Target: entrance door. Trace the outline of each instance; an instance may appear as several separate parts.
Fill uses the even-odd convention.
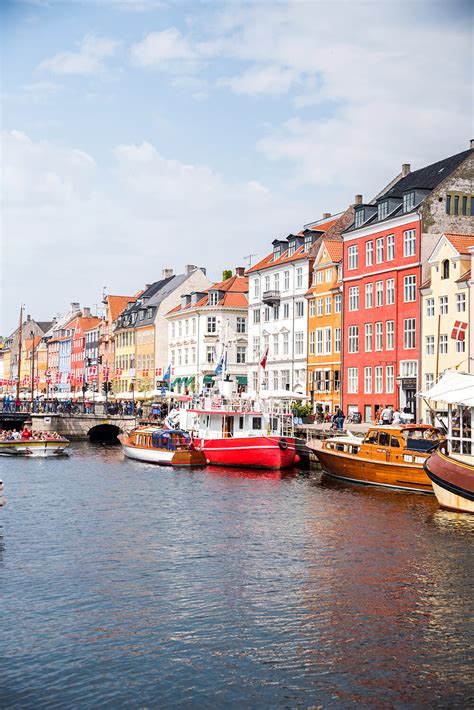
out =
[[[223,436],[224,438],[228,438],[233,436],[234,428],[234,417],[229,416],[225,416],[224,418],[223,425]]]
[[[371,405],[366,405],[368,404],[364,405],[364,422],[366,423],[370,423],[372,422],[371,415]]]
[[[414,416],[414,422],[416,419],[416,397],[415,399],[416,390],[411,388],[405,390],[406,398],[406,406],[410,409],[410,413]]]

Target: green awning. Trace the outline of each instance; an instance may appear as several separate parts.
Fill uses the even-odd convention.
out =
[[[184,378],[178,377],[173,381],[172,385],[173,387],[178,386],[180,385],[181,381]]]
[[[194,378],[194,376],[191,376],[187,378],[183,378],[183,385],[185,385],[187,387],[193,382]]]
[[[203,383],[205,384],[209,384],[213,383],[214,379],[214,376],[209,375],[205,375],[203,379]]]
[[[237,384],[243,386],[247,386],[248,382],[248,380],[247,376],[236,376]]]

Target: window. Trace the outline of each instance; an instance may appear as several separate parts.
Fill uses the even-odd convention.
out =
[[[332,346],[332,329],[331,327],[327,327],[326,329],[325,327],[324,344],[324,352],[327,356],[327,354],[331,354]]]
[[[323,281],[324,275],[322,270],[318,270],[316,276],[316,282],[319,284],[323,283]]]
[[[365,245],[365,260],[366,266],[372,266],[373,264],[373,241],[367,241]]]
[[[254,324],[260,323],[260,309],[255,309],[253,312],[253,320]]]
[[[218,291],[209,291],[209,305],[212,306],[217,305],[218,301]]]
[[[244,317],[237,317],[236,326],[236,332],[239,333],[246,333],[246,318]]]
[[[279,305],[275,305],[274,307],[273,305],[273,318],[274,320],[278,320],[279,318],[279,313],[280,309]]]
[[[349,326],[348,331],[348,353],[357,353],[359,350],[359,328],[356,324],[352,326]]]
[[[335,313],[339,313],[341,312],[342,302],[342,294],[338,293],[340,294],[336,294],[335,299]]]
[[[341,328],[335,328],[334,333],[334,352],[336,353],[340,353],[341,351]]]
[[[303,269],[300,267],[296,269],[296,288],[302,288],[303,286]]]
[[[323,330],[321,329],[317,329],[316,332],[316,352],[319,356],[323,354]]]
[[[375,325],[375,350],[378,351],[382,351],[383,349],[383,323],[378,321]]]
[[[371,352],[373,347],[373,327],[372,323],[366,323],[365,326],[365,352]]]
[[[283,318],[288,319],[289,317],[289,303],[285,303],[283,306]]]
[[[450,264],[448,259],[445,259],[442,263],[442,274],[441,278],[444,279],[449,279],[450,269]]]
[[[394,321],[392,320],[388,320],[390,321],[386,321],[386,349],[389,350],[393,350],[394,348]]]
[[[274,244],[273,255],[273,259],[274,261],[280,258],[281,254],[281,246],[280,244],[276,244],[275,246]]]
[[[354,286],[349,288],[349,311],[354,311],[359,309],[359,286]]]
[[[414,208],[415,204],[415,193],[416,192],[412,191],[403,195],[403,212],[408,212],[412,210]]]
[[[325,280],[328,284],[331,280],[331,269],[326,269],[325,274]]]
[[[412,349],[416,347],[416,319],[414,318],[404,319],[404,349]]]
[[[314,355],[315,351],[315,331],[310,331],[309,336],[309,353]]]
[[[296,249],[296,241],[293,239],[289,241],[288,256],[292,256],[295,253]]]
[[[309,302],[309,314],[311,317],[315,315],[315,300],[313,299],[312,298]]]
[[[260,347],[260,338],[256,336],[254,336],[252,342],[252,347],[253,357],[254,361],[259,359]]]
[[[295,317],[303,317],[304,313],[304,302],[302,301],[296,301],[295,306],[296,308]]]
[[[444,334],[440,335],[439,346],[439,353],[442,354],[447,354],[448,350],[448,336]]]
[[[365,286],[365,309],[372,308],[373,304],[373,284],[371,283],[366,283]]]
[[[348,247],[348,270],[358,269],[358,245],[353,245]]]
[[[404,257],[415,256],[416,252],[416,233],[415,229],[411,229],[404,232],[403,235],[404,253]]]
[[[376,307],[380,307],[383,306],[384,298],[383,299],[384,293],[384,285],[383,281],[377,281],[376,284]]]
[[[439,301],[440,315],[446,315],[448,312],[448,297],[446,296],[440,296]]]
[[[431,388],[434,384],[434,374],[432,373],[425,373],[425,389]]]
[[[456,311],[459,312],[465,312],[466,308],[466,297],[464,293],[460,293],[456,294]]]
[[[340,391],[340,371],[338,370],[334,370],[334,391]]]
[[[427,298],[426,301],[425,308],[425,312],[427,317],[431,317],[435,315],[435,305],[434,298]]]
[[[246,363],[246,350],[247,350],[245,346],[237,346],[236,359],[237,364],[242,364]]]
[[[395,279],[391,278],[386,280],[386,304],[389,305],[393,305],[395,302]]]
[[[252,378],[253,390],[256,391],[257,391],[258,387],[258,372],[253,372],[252,374]]]
[[[206,362],[209,364],[213,363],[214,359],[214,350],[213,346],[206,346]]]
[[[454,215],[458,215],[459,211],[459,197],[460,196],[456,195],[454,197],[454,202],[453,213]]]
[[[462,215],[467,215],[467,196],[463,196],[462,199]]]
[[[381,366],[376,366],[375,369],[375,393],[382,393],[383,391],[383,367]]]
[[[435,335],[429,335],[425,337],[425,354],[428,355],[433,355],[435,351],[434,336]]]
[[[362,226],[362,225],[364,221],[364,213],[365,213],[364,209],[360,209],[356,211],[355,216],[355,226],[356,228]]]
[[[283,274],[284,278],[284,290],[287,291],[289,290],[290,273],[287,269]]]
[[[389,364],[386,368],[386,394],[390,394],[394,392],[394,366],[390,365]]]
[[[269,291],[270,289],[270,276],[268,275],[265,276],[264,285],[264,291]]]
[[[317,316],[322,316],[323,314],[323,300],[322,298],[318,298],[317,301]]]
[[[383,263],[384,259],[384,238],[382,237],[383,238],[378,238],[376,241],[376,263],[378,264]]]
[[[330,296],[326,296],[325,299],[325,311],[326,315],[327,315],[331,314],[332,308],[332,297]]]
[[[274,356],[278,356],[279,354],[279,336],[278,334],[274,334],[273,337],[273,354]]]
[[[394,260],[395,256],[395,239],[393,234],[387,236],[387,261],[389,261]]]
[[[348,370],[348,394],[354,394],[358,393],[358,368],[354,367],[350,367]]]
[[[287,389],[289,388],[290,376],[289,370],[282,370],[281,373],[281,385],[282,389]]]
[[[212,317],[207,317],[207,333],[215,333],[217,329],[216,317],[214,316],[210,316]]]
[[[446,198],[446,213],[449,214],[451,213],[451,195],[447,195]]]
[[[264,310],[264,320],[265,322],[269,322],[270,320],[270,309],[269,307],[265,307]]]
[[[456,353],[464,353],[465,351],[465,340],[456,340]]]
[[[365,367],[364,370],[364,393],[369,394],[373,393],[372,392],[372,367]]]
[[[260,284],[259,279],[254,279],[253,283],[254,293],[254,298],[259,298],[260,294]]]
[[[275,273],[274,276],[274,289],[275,291],[279,291],[279,273]]]
[[[378,211],[378,220],[381,220],[386,218],[388,214],[389,206],[388,201],[384,201],[379,203],[377,207]]]
[[[283,336],[283,355],[288,355],[289,351],[289,333],[284,331]]]
[[[304,250],[305,252],[309,251],[310,248],[312,244],[312,239],[313,239],[312,235],[306,235],[304,239]]]
[[[404,276],[404,302],[414,302],[416,299],[416,276],[414,275]]]

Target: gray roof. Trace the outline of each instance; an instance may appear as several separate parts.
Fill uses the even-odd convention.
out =
[[[135,320],[127,325],[120,325],[119,328],[134,328],[138,325],[142,326],[151,325],[154,323],[157,311],[162,302],[166,298],[189,278],[190,273],[185,273],[166,278],[151,284],[137,299],[137,301],[132,304],[120,314],[119,319],[142,311],[146,312],[144,318],[139,320],[137,315]],[[150,315],[148,315],[148,309],[152,309]]]

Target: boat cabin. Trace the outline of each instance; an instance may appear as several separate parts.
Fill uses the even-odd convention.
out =
[[[169,451],[177,451],[190,449],[191,439],[188,433],[178,430],[155,429],[150,427],[145,428],[135,430],[130,436],[132,445],[145,448],[151,448]]]
[[[280,436],[285,432],[281,416],[273,416],[269,414],[260,412],[224,411],[215,411],[192,409],[181,409],[180,414],[180,427],[191,432],[194,437],[206,439],[272,436]],[[292,421],[287,421],[289,427]]]

